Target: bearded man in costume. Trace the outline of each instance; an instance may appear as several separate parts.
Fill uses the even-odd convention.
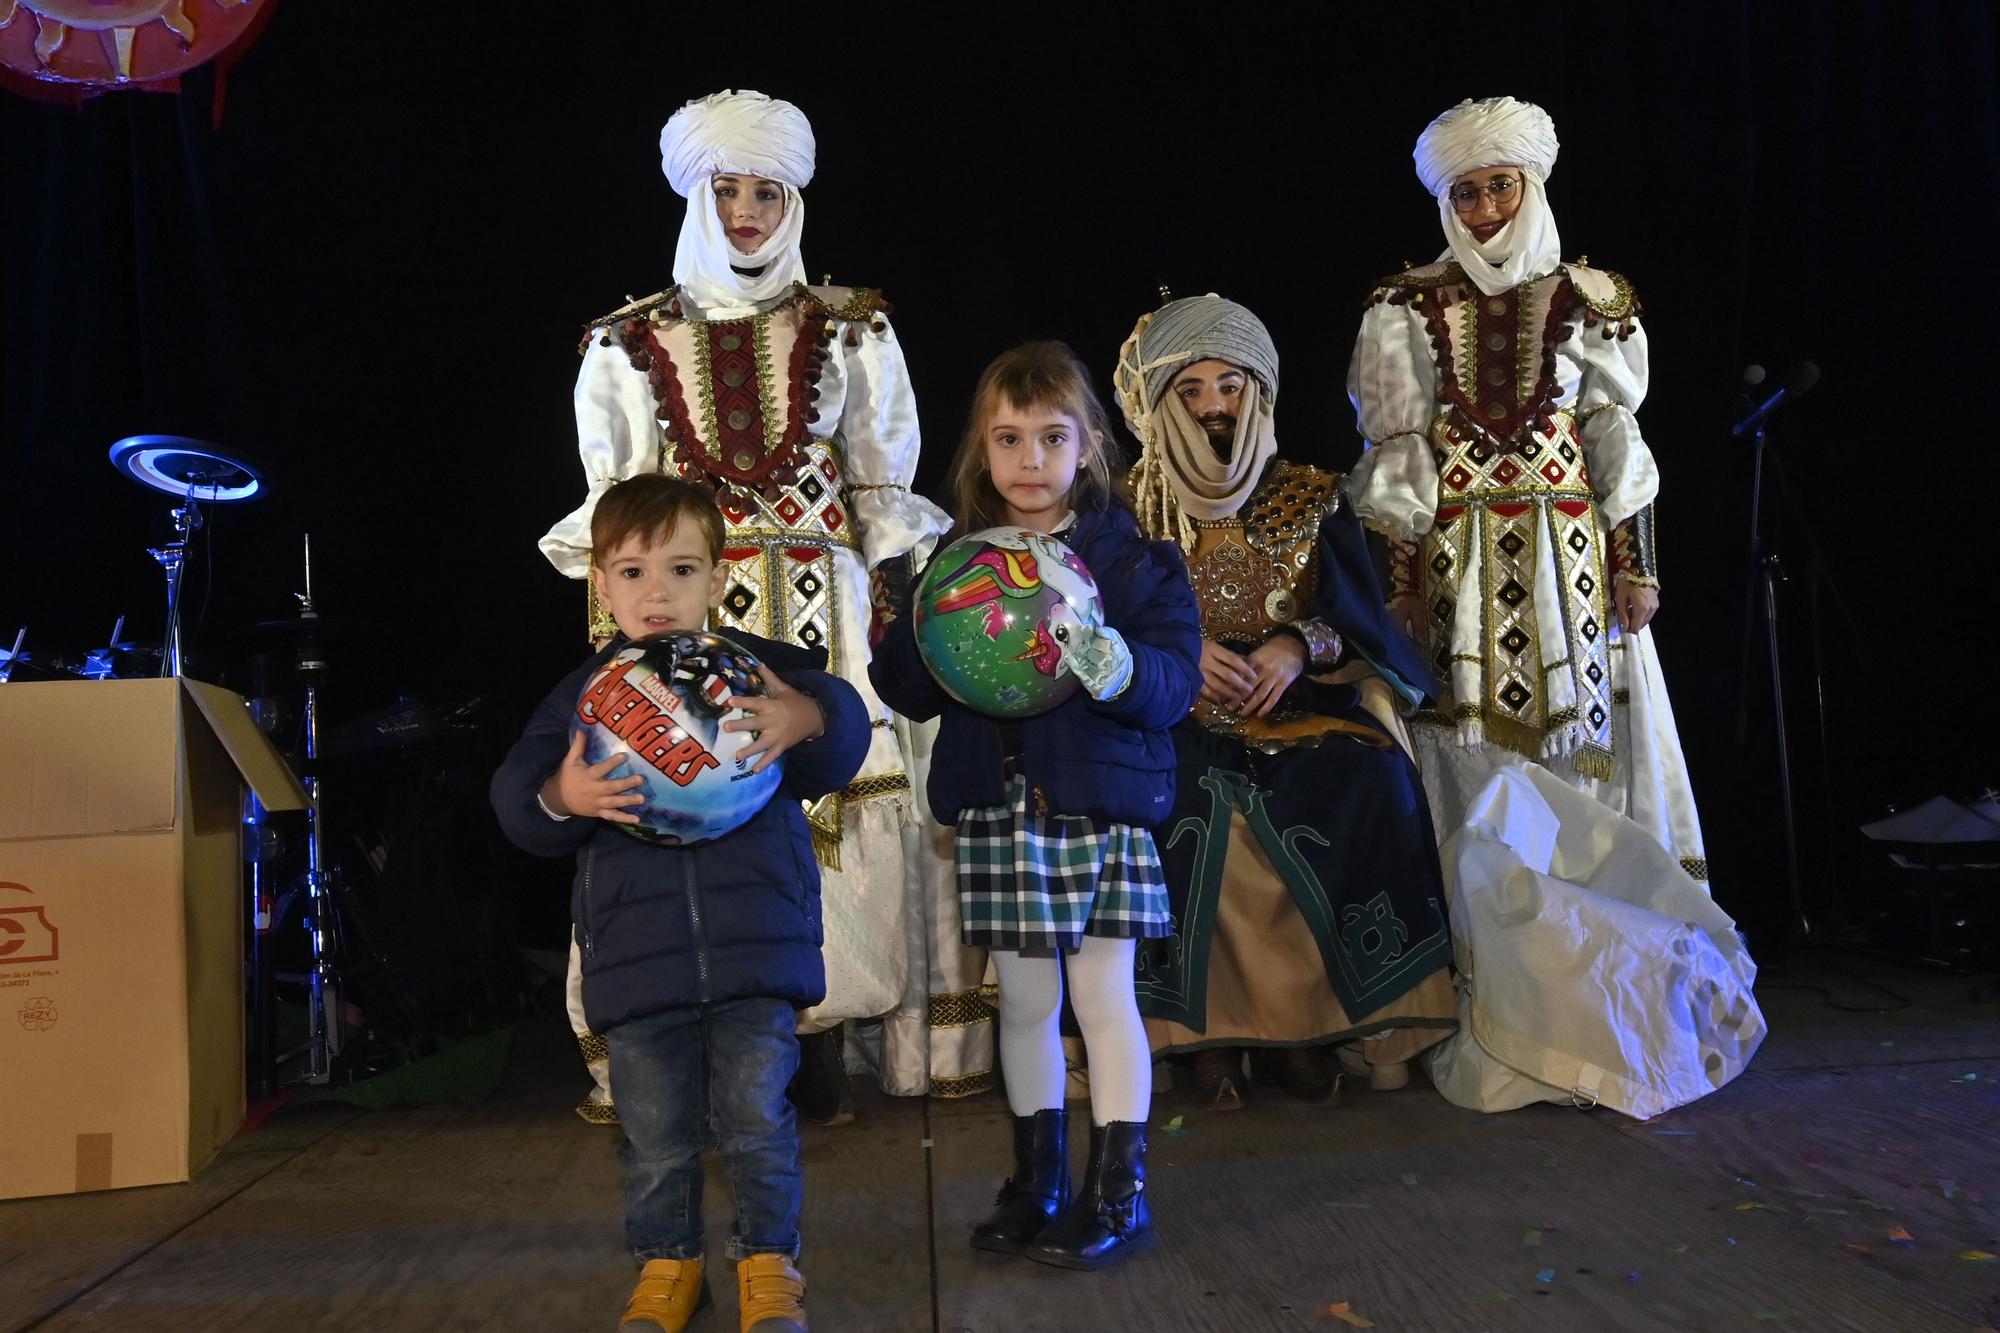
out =
[[[1544,188],[1559,149],[1552,122],[1542,108],[1506,97],[1464,102],[1435,119],[1417,142],[1416,173],[1436,199],[1448,249],[1437,261],[1385,279],[1372,295],[1354,351],[1348,386],[1368,448],[1349,480],[1358,513],[1395,542],[1393,607],[1447,687],[1438,707],[1418,715],[1414,739],[1442,834],[1452,828],[1494,768],[1520,758],[1543,765],[1651,831],[1698,881],[1707,879],[1700,830],[1670,705],[1647,627],[1660,603],[1653,514],[1660,474],[1634,415],[1648,388],[1647,342],[1634,289],[1620,274],[1561,261],[1558,231]]]
[[[1399,713],[1427,703],[1438,689],[1419,651],[1388,622],[1361,530],[1335,476],[1279,457],[1274,427],[1279,361],[1265,326],[1242,305],[1211,295],[1171,302],[1141,320],[1121,351],[1115,382],[1125,418],[1142,446],[1132,482],[1142,527],[1182,547],[1201,608],[1203,689],[1192,713],[1175,731],[1179,765],[1175,806],[1160,839],[1177,929],[1142,957],[1137,989],[1155,1052],[1194,1051],[1197,1092],[1213,1106],[1240,1105],[1243,1047],[1261,1048],[1259,1062],[1296,1097],[1325,1101],[1336,1085],[1330,1050],[1378,1089],[1403,1085],[1407,1060],[1455,1027],[1450,944],[1434,839],[1418,772],[1396,741]]]
[[[746,89],[691,101],[668,120],[660,139],[663,174],[687,204],[674,263],[676,284],[591,322],[582,343],[574,407],[588,495],[539,542],[558,571],[581,580],[589,573],[590,521],[598,495],[637,472],[664,471],[711,485],[726,519],[727,587],[711,629],[737,629],[827,652],[830,670],[856,687],[875,719],[875,741],[855,783],[808,809],[822,866],[828,999],[801,1016],[801,1109],[817,1120],[845,1118],[840,1021],[882,1018],[872,1055],[885,1090],[902,1095],[967,1095],[992,1085],[990,1012],[976,998],[984,959],[961,946],[949,840],[919,808],[931,738],[891,715],[868,681],[871,573],[897,564],[950,527],[947,514],[909,489],[920,447],[918,420],[904,357],[876,290],[807,285],[800,245],[816,146],[808,120],[795,105]],[[596,1120],[611,1116],[601,1042],[582,1030],[572,952],[572,1016],[600,1086],[580,1112]],[[590,634],[601,641],[615,626],[590,598]]]
[[[1652,1115],[1718,1087],[1748,1062],[1764,1031],[1750,986],[1756,974],[1729,919],[1711,901],[1698,816],[1649,625],[1660,603],[1653,514],[1660,474],[1635,417],[1648,385],[1647,341],[1633,287],[1619,274],[1564,261],[1545,186],[1559,150],[1553,124],[1541,107],[1504,97],[1459,103],[1424,130],[1414,154],[1418,177],[1436,199],[1447,248],[1437,261],[1386,278],[1370,296],[1347,381],[1368,448],[1348,479],[1356,511],[1393,545],[1393,608],[1444,684],[1440,699],[1415,717],[1414,745],[1446,855],[1465,1019],[1460,1034],[1430,1054],[1432,1079],[1450,1100],[1490,1111],[1538,1100],[1602,1102],[1635,1115]]]

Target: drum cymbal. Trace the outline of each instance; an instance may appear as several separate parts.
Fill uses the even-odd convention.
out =
[[[109,459],[120,471],[144,485],[180,498],[189,497],[204,503],[228,503],[260,498],[267,487],[261,467],[239,452],[199,439],[170,435],[133,435],[110,446]]]

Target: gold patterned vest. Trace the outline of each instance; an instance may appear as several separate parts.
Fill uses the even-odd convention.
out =
[[[1188,555],[1188,573],[1199,604],[1204,638],[1247,652],[1307,615],[1320,589],[1319,531],[1321,523],[1341,502],[1337,475],[1278,459],[1237,514],[1218,520],[1195,520],[1196,545]],[[1191,716],[1203,728],[1267,751],[1316,742],[1331,732],[1348,732],[1379,745],[1379,735],[1340,719],[1308,713],[1288,695],[1267,718],[1242,718],[1200,699]]]

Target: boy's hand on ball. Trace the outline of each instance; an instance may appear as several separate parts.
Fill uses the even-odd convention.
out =
[[[737,752],[739,761],[756,758],[750,772],[759,773],[791,747],[819,738],[825,731],[824,717],[816,699],[785,684],[768,666],[761,673],[766,692],[763,696],[735,695],[728,699],[729,706],[748,715],[722,723],[723,730],[756,733],[752,740]]]
[[[556,773],[545,783],[542,793],[543,802],[557,814],[586,816],[621,823],[638,823],[638,817],[628,812],[627,807],[643,804],[645,797],[633,789],[643,785],[640,776],[610,777],[611,772],[625,764],[627,755],[616,754],[594,765],[584,760],[584,732],[578,731],[572,737],[569,749]]]

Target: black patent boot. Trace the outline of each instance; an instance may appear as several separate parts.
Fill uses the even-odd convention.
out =
[[[1089,1162],[1076,1199],[1026,1252],[1037,1262],[1074,1269],[1093,1270],[1104,1268],[1152,1245],[1155,1239],[1145,1194],[1145,1124],[1132,1122],[1116,1122],[1093,1128]]]
[[[1014,1167],[996,1197],[997,1208],[973,1231],[972,1244],[977,1248],[1012,1254],[1022,1253],[1058,1217],[1066,1200],[1068,1180],[1067,1133],[1067,1109],[1041,1109],[1032,1116],[1013,1117]]]

